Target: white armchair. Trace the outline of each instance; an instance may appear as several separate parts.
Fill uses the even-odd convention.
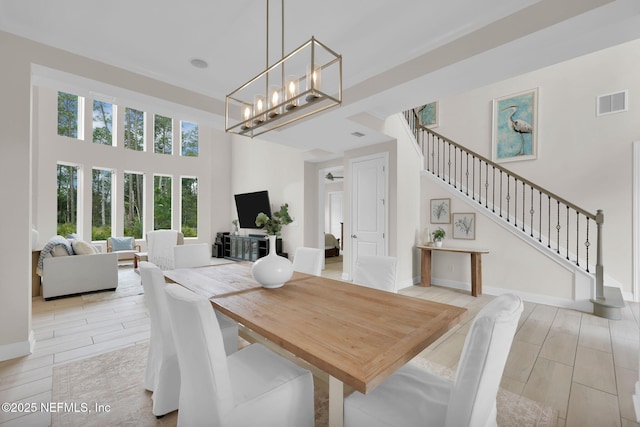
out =
[[[146,237],[147,243],[148,261],[156,265],[162,270],[169,270],[174,268],[174,252],[173,248],[177,245],[182,245],[184,242],[184,236],[182,232],[174,230],[156,230],[148,232]]]
[[[227,357],[222,349],[222,338],[216,317],[209,301],[178,285],[168,284],[166,289],[174,339],[176,344],[182,380],[178,416],[178,425],[189,426],[201,426],[210,425],[234,427],[249,426],[314,427],[313,379],[310,372],[276,354],[259,344],[252,344]]]
[[[521,299],[513,294],[506,294],[496,298],[481,309],[472,324],[466,338],[454,381],[437,376],[418,366],[410,363],[402,367],[367,395],[355,392],[344,400],[344,427],[377,426],[424,426],[447,427],[470,426],[478,427],[489,426],[496,427],[496,398],[504,368],[523,307]]]

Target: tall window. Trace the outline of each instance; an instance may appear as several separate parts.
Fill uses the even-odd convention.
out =
[[[63,236],[77,232],[77,184],[78,170],[77,166],[58,164],[57,167],[57,234]]]
[[[154,175],[154,230],[163,229],[171,229],[172,227],[171,215],[172,211],[172,202],[171,198],[172,188],[172,177],[168,176]]]
[[[112,235],[111,209],[112,203],[112,171],[101,169],[92,169],[92,240],[105,240]]]
[[[124,121],[124,146],[132,150],[139,151],[144,151],[144,112],[129,108],[125,108]]]
[[[155,115],[154,118],[154,152],[164,154],[172,154],[172,119],[163,116]]]
[[[143,234],[143,207],[144,185],[144,178],[143,174],[135,173],[124,173],[124,236],[132,236],[136,238],[142,238]]]
[[[193,123],[182,121],[181,124],[181,155],[186,156],[197,157],[199,152],[198,137],[198,125]]]
[[[93,100],[93,142],[99,144],[112,146],[112,119],[113,107],[111,103]]]
[[[181,198],[182,202],[181,217],[181,230],[185,237],[197,237],[198,202],[197,198],[198,194],[198,182],[197,178],[184,178],[183,176],[181,186]]]
[[[58,92],[58,135],[74,138],[78,138],[79,112],[79,99],[77,95],[70,94],[62,92]]]

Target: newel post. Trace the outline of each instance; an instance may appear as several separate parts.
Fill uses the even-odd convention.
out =
[[[602,258],[603,256],[602,239],[602,234],[604,219],[604,215],[602,210],[597,210],[596,218],[597,230],[597,237],[596,270],[596,299],[604,299],[604,270]]]

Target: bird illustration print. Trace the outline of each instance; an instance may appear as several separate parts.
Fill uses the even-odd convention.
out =
[[[527,133],[530,134],[532,133],[533,129],[531,124],[523,120],[513,118],[517,111],[518,107],[514,105],[502,109],[502,111],[512,110],[509,116],[509,122],[508,124],[510,129],[519,134],[521,141],[521,146],[520,150],[516,155],[524,155],[525,142],[523,134]]]

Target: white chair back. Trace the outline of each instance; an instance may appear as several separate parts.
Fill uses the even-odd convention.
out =
[[[322,265],[324,257],[324,251],[318,248],[302,247],[298,247],[295,252],[293,263],[293,269],[296,271],[313,275],[320,276],[322,269]]]
[[[174,269],[174,256],[173,247],[182,243],[184,238],[181,232],[174,230],[155,230],[153,231],[149,231],[146,236],[147,244],[148,261],[156,265],[162,270],[169,270]]]
[[[228,413],[232,411],[234,401],[228,369],[227,358],[224,349],[222,334],[210,302],[206,299],[178,285],[170,284],[166,288],[170,316],[172,321],[173,333],[176,344],[183,385],[180,391],[180,409],[178,413],[178,424],[187,426],[224,425],[223,421]]]
[[[505,294],[493,300],[481,309],[474,319],[466,338],[458,367],[447,410],[446,427],[462,426],[481,426],[496,425],[496,398],[503,372],[523,307],[521,299],[513,294]]]
[[[179,401],[180,373],[175,345],[173,339],[167,307],[167,300],[164,290],[166,285],[162,272],[158,267],[151,263],[143,261],[139,263],[139,268],[144,295],[150,318],[150,339],[144,385],[147,390],[153,391],[153,414],[157,416],[163,415],[178,409]]]
[[[209,244],[205,243],[193,244],[177,245],[173,247],[174,255],[174,268],[186,268],[206,266],[211,265],[211,256]]]
[[[363,256],[358,256],[353,277],[353,283],[360,285],[383,290],[392,292],[396,292],[397,261],[397,257],[381,256]]]

